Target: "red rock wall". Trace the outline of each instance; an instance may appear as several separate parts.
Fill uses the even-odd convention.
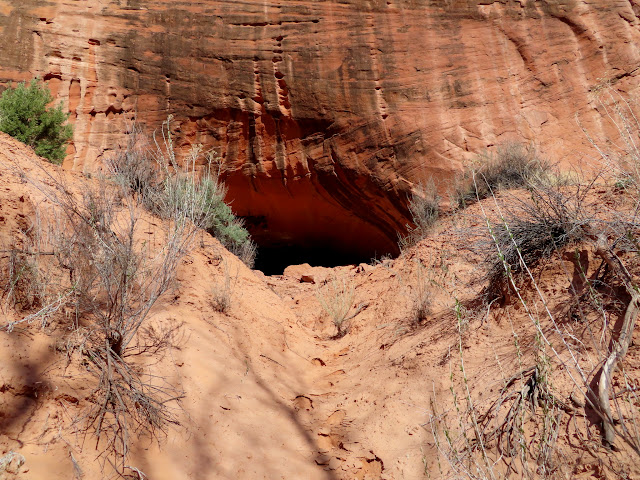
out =
[[[434,175],[445,191],[452,174],[477,152],[508,139],[534,141],[555,160],[576,159],[592,153],[574,118],[577,113],[588,128],[597,130],[602,126],[589,93],[608,78],[625,91],[636,90],[639,61],[639,0],[392,0],[270,1],[200,0],[184,2],[165,0],[4,0],[0,6],[0,80],[4,82],[42,75],[69,107],[75,127],[74,144],[64,165],[77,169],[94,169],[97,160],[114,148],[133,117],[153,129],[171,113],[183,144],[200,142],[217,147],[231,170],[229,196],[237,213],[251,217],[258,238],[266,242],[366,247],[379,253],[390,250],[406,221],[405,197],[411,181]]]

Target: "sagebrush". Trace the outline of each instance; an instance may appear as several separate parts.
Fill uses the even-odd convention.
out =
[[[466,171],[458,183],[453,195],[453,203],[462,208],[479,200],[490,197],[493,193],[506,189],[527,188],[537,183],[547,181],[551,170],[551,164],[540,157],[533,145],[526,146],[517,142],[508,142],[498,147],[495,153],[486,153],[478,157],[474,165]]]
[[[211,152],[205,152],[201,145],[194,145],[184,157],[179,161],[174,145],[169,120],[163,124],[160,134],[155,136],[151,145],[136,124],[132,127],[126,147],[109,161],[109,168],[115,180],[140,198],[141,202],[152,212],[164,218],[169,218],[176,205],[189,205],[188,217],[218,239],[225,247],[251,268],[254,264],[256,248],[242,220],[235,216],[230,206],[224,201],[227,191],[220,177],[221,171],[221,161]],[[196,167],[201,164],[205,164],[201,170]]]

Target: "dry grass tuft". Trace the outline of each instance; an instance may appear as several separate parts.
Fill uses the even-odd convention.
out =
[[[477,166],[467,171],[459,181],[459,185],[453,194],[453,203],[461,208],[493,195],[493,193],[502,190],[522,188],[527,188],[531,185],[547,181],[552,167],[549,162],[540,158],[535,148],[531,145],[527,146],[514,142],[502,144],[494,154],[486,154],[479,156],[476,162]]]
[[[400,238],[399,243],[400,248],[404,250],[414,245],[424,238],[432,228],[439,218],[440,212],[440,204],[441,200],[434,182],[431,180],[425,183],[420,183],[416,185],[412,193],[408,206],[414,226],[407,226],[408,233]]]
[[[334,276],[328,280],[323,288],[317,288],[316,296],[325,312],[329,315],[337,329],[336,338],[341,338],[348,332],[347,323],[349,319],[349,313],[353,305],[355,296],[355,288],[352,282],[348,279],[344,277],[340,278]]]

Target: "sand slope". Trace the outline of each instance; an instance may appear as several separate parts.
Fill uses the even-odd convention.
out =
[[[462,351],[472,399],[482,406],[500,391],[503,379],[519,369],[512,334],[518,331],[524,363],[528,366],[534,354],[534,328],[516,303],[455,317],[456,299],[470,309],[482,286],[477,256],[457,250],[454,222],[469,228],[483,223],[476,205],[463,218],[446,219],[432,236],[396,260],[331,269],[291,266],[283,276],[269,277],[248,269],[214,239],[203,233],[180,265],[174,289],[158,301],[148,321],[149,325],[184,324],[172,350],[144,367],[184,393],[181,405],[171,404],[180,426],[172,427],[157,439],[136,438],[129,463],[151,479],[413,479],[445,476],[447,465],[439,466],[429,420],[434,413],[433,401],[456,422],[453,392],[462,392],[459,374],[460,355]],[[108,466],[102,471],[94,437],[82,434],[83,416],[95,381],[75,356],[70,361],[59,343],[69,335],[69,321],[62,315],[44,329],[37,323],[24,324],[10,333],[0,331],[0,456],[14,450],[26,459],[15,475],[4,471],[5,478],[38,479],[107,478],[112,474]],[[26,147],[0,133],[0,250],[5,251],[34,221],[37,211],[46,211],[47,200],[23,174],[46,180],[43,171],[62,176],[75,189],[95,180],[39,163]],[[631,478],[639,478],[638,462],[626,452],[610,453],[597,446],[597,426],[586,421],[572,431],[569,427],[559,435],[565,463],[557,478],[613,478],[622,470]],[[317,292],[332,275],[347,279],[355,290],[354,309],[360,312],[350,320],[348,335],[335,339],[335,328],[318,303]],[[558,260],[538,278],[553,311],[561,318],[575,274],[572,262]],[[428,275],[431,315],[418,325],[412,319],[420,275]],[[231,275],[232,303],[226,314],[214,311],[211,290],[224,280],[226,270]],[[624,361],[627,373],[638,381],[640,368],[638,338]],[[2,304],[1,324],[31,313]],[[559,375],[556,389],[567,399],[572,390]],[[602,196],[616,208],[624,208],[624,198]],[[570,446],[580,442],[577,431],[589,438],[590,448]],[[462,336],[458,336],[458,319],[463,317]]]

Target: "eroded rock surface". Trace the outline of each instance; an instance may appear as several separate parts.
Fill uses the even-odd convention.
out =
[[[608,79],[625,92],[636,88],[639,64],[638,0],[438,0],[246,1],[202,0],[189,2],[128,0],[5,0],[0,7],[0,34],[5,47],[0,52],[0,80],[5,82],[41,75],[70,108],[76,136],[65,165],[78,169],[94,169],[99,158],[113,150],[134,116],[153,130],[171,113],[182,146],[199,142],[218,149],[229,169],[229,197],[237,214],[247,217],[258,242],[280,248],[291,244],[381,254],[395,250],[396,234],[407,223],[406,195],[414,181],[434,175],[444,192],[454,172],[477,152],[508,139],[534,141],[553,159],[588,157],[591,149],[575,120],[576,113],[590,131],[602,128],[591,94]]]

